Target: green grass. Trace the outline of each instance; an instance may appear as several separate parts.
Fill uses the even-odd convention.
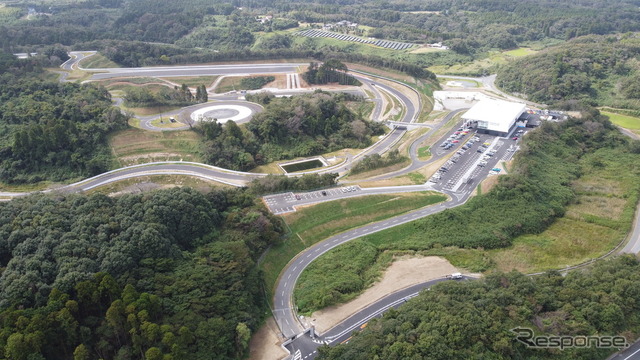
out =
[[[430,192],[419,192],[421,193],[379,195],[375,195],[332,201],[301,209],[295,213],[287,215],[285,218],[293,233],[299,236],[306,243],[310,245],[338,233],[373,222],[383,220],[392,216],[440,202],[446,199],[443,195]]]
[[[609,112],[601,111],[602,114],[608,116],[611,122],[615,124],[624,128],[636,130],[640,129],[640,118],[636,117]]]
[[[430,146],[427,145],[418,149],[418,156],[420,160],[426,160],[431,157]]]
[[[525,56],[536,53],[538,51],[528,48],[521,48],[504,52],[496,52],[498,51],[489,52],[485,57],[477,59],[471,62],[455,64],[450,66],[446,65],[438,65],[427,68],[431,71],[438,74],[463,75],[477,75],[495,70],[496,66],[502,65],[516,58]]]
[[[89,57],[81,61],[79,65],[83,68],[89,69],[96,68],[116,68],[120,67],[118,64],[112,61],[100,53],[96,53],[96,54]]]
[[[113,133],[109,138],[109,144],[116,159],[114,167],[146,163],[153,161],[167,160],[200,161],[200,152],[201,136],[193,131],[186,131],[152,132],[139,129],[128,129]]]
[[[416,172],[414,172],[407,174],[407,175],[412,182],[417,185],[423,184],[426,183],[427,179],[426,176],[420,173]]]
[[[284,216],[284,220],[291,230],[291,235],[282,244],[272,247],[267,253],[261,267],[265,275],[265,280],[268,288],[272,293],[278,276],[284,267],[293,257],[306,248],[318,242],[338,233],[376,221],[380,221],[403,213],[440,202],[446,199],[443,195],[430,192],[420,192],[418,193],[410,193],[366,196],[328,202],[300,209],[296,212]]]
[[[520,48],[513,50],[507,51],[502,54],[513,57],[521,57],[536,53],[538,51],[532,50],[534,49],[524,47],[520,47]]]

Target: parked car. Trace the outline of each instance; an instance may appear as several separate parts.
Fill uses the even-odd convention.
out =
[[[300,195],[295,194],[297,195],[295,195],[296,200],[301,200],[301,199]]]
[[[326,191],[322,191],[321,193],[323,196],[327,196],[327,192]]]
[[[518,140],[519,139],[518,136],[516,136],[511,139],[513,140]]]

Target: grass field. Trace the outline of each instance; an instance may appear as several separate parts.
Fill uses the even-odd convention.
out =
[[[139,116],[145,116],[161,114],[170,111],[180,108],[179,107],[167,106],[141,107],[130,107],[122,106],[123,110],[129,111]],[[138,122],[139,125],[139,119]]]
[[[181,175],[152,175],[133,178],[120,181],[95,188],[87,192],[88,194],[99,193],[109,195],[133,194],[173,187],[190,187],[202,192],[208,192],[215,188],[231,188],[233,186],[191,176]]]
[[[426,160],[430,158],[431,157],[430,146],[427,145],[418,149],[418,156],[420,160]]]
[[[296,213],[287,214],[283,218],[291,230],[291,236],[283,243],[270,249],[266,255],[262,266],[268,288],[272,290],[279,274],[286,264],[297,254],[304,249],[328,237],[347,230],[353,228],[384,219],[445,200],[445,196],[430,192],[422,192],[420,193],[378,195],[366,196],[328,202],[299,209]]]
[[[621,127],[629,129],[636,130],[640,129],[640,118],[604,111],[601,111],[602,114],[608,116],[611,122]]]
[[[502,52],[491,52],[485,57],[481,59],[477,59],[469,63],[457,64],[450,66],[442,65],[429,67],[429,70],[438,74],[449,74],[453,75],[457,74],[464,75],[477,75],[491,70],[497,65],[505,64],[514,58],[521,57],[536,53],[537,51],[530,48],[518,48],[518,49]]]
[[[529,48],[522,47],[517,49],[504,52],[503,54],[507,56],[514,57],[521,57],[533,54],[538,52],[534,50]]]
[[[178,160],[189,161],[200,161],[199,153],[201,138],[196,132],[188,131],[153,132],[137,129],[128,129],[117,132],[110,136],[109,143],[116,158],[116,162],[115,167],[158,161]]]
[[[622,241],[630,228],[640,191],[640,167],[638,163],[639,155],[602,150],[581,160],[584,174],[581,178],[574,182],[572,186],[577,195],[576,200],[567,207],[565,216],[557,221],[549,228],[540,234],[520,236],[514,240],[513,246],[507,249],[493,250],[489,253],[497,268],[504,271],[515,269],[525,272],[534,272],[574,265],[602,255]]]
[[[167,116],[162,118],[158,118],[151,121],[151,125],[161,128],[179,128],[185,126],[185,124],[178,122],[170,122]]]

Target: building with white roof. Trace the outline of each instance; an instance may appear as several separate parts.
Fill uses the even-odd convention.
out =
[[[483,99],[467,111],[462,117],[466,122],[476,122],[478,133],[483,133],[501,136],[506,136],[510,133],[519,117],[525,112],[526,108],[525,104],[492,99]]]

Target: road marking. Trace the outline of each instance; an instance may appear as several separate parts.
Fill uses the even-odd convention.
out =
[[[287,278],[288,279],[290,279],[291,275],[290,273]]]
[[[640,352],[640,349],[637,350],[627,357],[622,360],[627,360],[633,357],[636,353]]]

